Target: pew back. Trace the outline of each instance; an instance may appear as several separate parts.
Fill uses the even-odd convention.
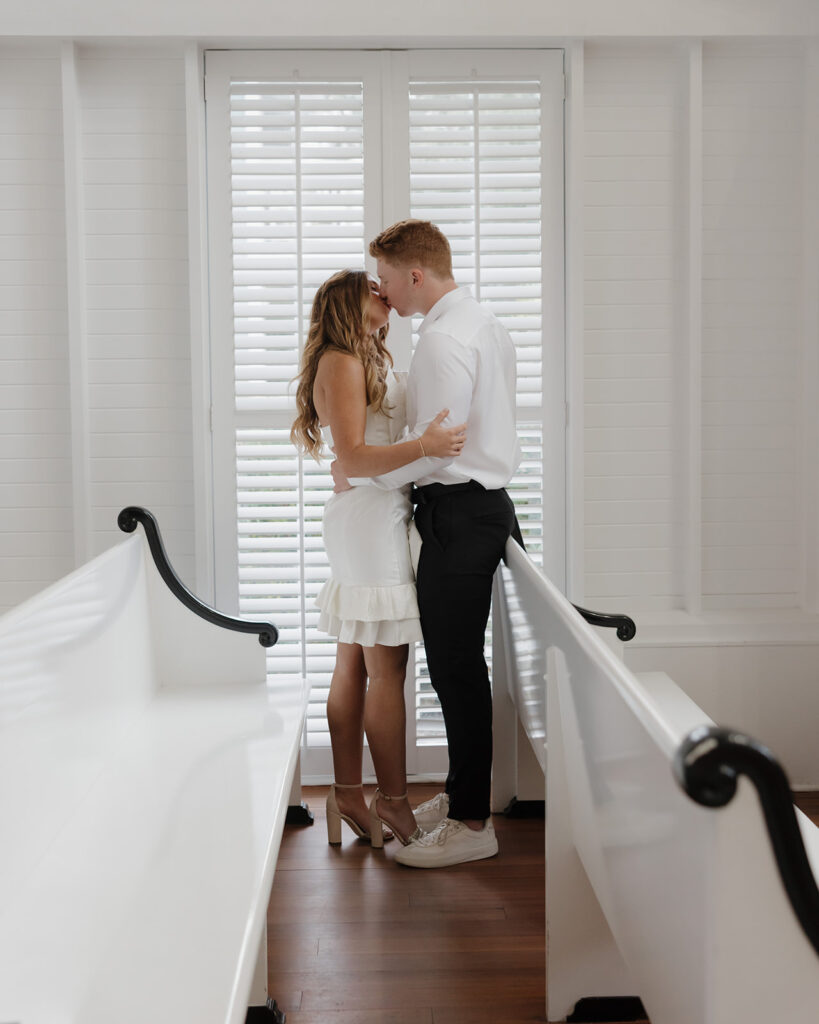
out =
[[[500,660],[516,707],[546,773],[546,825],[548,965],[548,1020],[562,1020],[581,997],[640,996],[654,1024],[694,1020],[707,1024],[762,1024],[775,1019],[808,1019],[819,999],[819,975],[813,951],[787,903],[752,787],[742,780],[739,794],[728,807],[714,812],[689,801],[672,776],[671,759],[689,730],[710,720],[663,672],[635,677],[516,545],[510,543],[497,594],[503,620]],[[817,829],[801,815],[802,830],[818,865]]]

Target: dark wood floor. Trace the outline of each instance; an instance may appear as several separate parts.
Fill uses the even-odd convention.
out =
[[[325,788],[306,788],[303,796],[317,819],[311,828],[286,828],[277,865],[269,915],[270,992],[287,1014],[288,1024],[515,1024],[544,1020],[544,850],[542,821],[511,821],[494,817],[503,856],[439,871],[408,870],[393,862],[396,840],[386,844],[382,851],[374,851],[344,827],[342,847],[327,845],[324,809]],[[415,805],[438,791],[439,786],[412,786],[410,799]]]
[[[305,788],[304,798],[316,817],[312,827],[287,827],[282,841],[268,917],[270,992],[287,1014],[288,1024],[488,1024],[520,1024],[545,1021],[544,847],[542,821],[494,819],[502,856],[437,872],[406,869],[394,863],[395,841],[374,852],[344,827],[341,848],[327,845],[324,806],[327,787]],[[799,794],[797,804],[819,822],[819,794]],[[437,786],[412,786],[411,801],[416,804],[437,792]]]
[[[819,791],[810,791],[794,794],[794,802],[806,815],[812,819],[815,824],[819,825]]]

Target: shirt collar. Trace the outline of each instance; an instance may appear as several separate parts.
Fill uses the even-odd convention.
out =
[[[469,288],[461,286],[454,289],[444,294],[431,308],[426,315],[419,329],[424,330],[428,328],[447,311],[465,299],[472,297]]]

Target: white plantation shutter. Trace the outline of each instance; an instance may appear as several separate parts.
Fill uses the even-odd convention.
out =
[[[332,487],[328,471],[310,459],[300,458],[291,444],[288,425],[284,428],[238,430],[236,442],[239,610],[249,618],[273,621],[280,632],[277,644],[268,651],[269,671],[275,673],[308,675],[313,683],[307,721],[307,745],[326,747],[329,742],[324,709],[335,656],[335,644],[314,630],[319,616],[312,604],[329,571],[321,537],[322,512]]]
[[[281,423],[278,429],[237,430],[237,485],[239,614],[271,620],[280,628],[279,642],[268,652],[269,671],[305,673],[312,681],[306,741],[308,747],[328,744],[325,708],[335,651],[334,643],[314,630],[319,616],[312,603],[329,571],[321,540],[322,509],[332,487],[326,467],[298,456],[288,438],[293,414],[292,387],[316,289],[334,270],[364,264],[363,82],[333,84],[234,82],[231,86],[231,125],[236,409],[258,414],[254,420]]]
[[[329,744],[325,709],[336,644],[315,630],[319,614],[312,604],[329,571],[321,539],[322,510],[333,486],[326,466],[298,456],[288,437],[294,409],[291,384],[298,371],[299,354],[309,321],[311,301],[319,284],[339,268],[364,265],[364,194],[363,82],[289,84],[234,81],[231,86],[231,125],[236,409],[255,413],[256,429],[236,431],[239,613],[275,622],[281,634],[268,656],[270,673],[297,672],[312,679],[306,738],[307,748]],[[263,429],[264,421],[281,426]]]
[[[313,686],[301,768],[307,777],[331,772],[325,704],[335,653],[335,643],[317,632],[313,600],[329,573],[321,539],[321,515],[332,486],[327,466],[299,457],[288,439],[294,412],[292,388],[316,287],[338,268],[365,266],[366,244],[385,224],[407,215],[432,218],[453,243],[456,278],[492,306],[513,335],[518,353],[520,434],[525,458],[512,487],[529,549],[538,559],[543,543],[543,376],[545,279],[562,291],[562,265],[555,283],[544,263],[544,233],[562,250],[562,227],[548,211],[555,180],[544,190],[544,144],[550,139],[553,166],[562,167],[562,124],[545,115],[558,79],[542,74],[544,53],[478,56],[489,75],[473,74],[470,55],[441,53],[380,55],[235,52],[207,54],[208,161],[211,273],[217,601],[220,607],[276,623],[281,639],[269,652],[270,673],[307,673]],[[418,644],[408,737],[410,772],[440,771],[446,763],[440,712]],[[391,140],[381,153],[382,93],[392,105],[382,111],[385,133]],[[393,331],[392,346],[401,366],[401,327]],[[562,310],[552,301],[552,327],[558,322],[562,348]],[[381,188],[381,158],[396,169]]]
[[[542,144],[541,83],[411,83],[410,88],[411,207],[413,216],[434,221],[444,230],[452,245],[457,282],[471,287],[477,299],[487,301],[512,333],[518,354],[520,406],[540,406],[542,289],[541,281],[542,198],[541,193],[541,148]]]
[[[454,273],[459,284],[468,286],[479,301],[486,302],[508,330],[516,347],[518,380],[517,407],[523,460],[509,490],[514,500],[527,549],[536,561],[542,562],[543,534],[543,239],[546,225],[543,179],[543,150],[549,126],[544,115],[544,94],[550,85],[541,77],[482,78],[474,66],[460,80],[435,76],[435,59],[424,56],[414,62],[418,68],[409,85],[410,215],[435,222],[444,232],[452,245]],[[417,650],[415,714],[419,744],[442,743],[445,737],[442,715],[430,683],[422,644]],[[445,75],[451,74],[452,61],[446,58],[439,65]],[[491,634],[487,644],[487,656],[491,659]]]
[[[451,242],[456,281],[471,288],[478,301],[485,301],[511,334],[518,357],[517,409],[527,457],[510,489],[521,508],[521,522],[527,547],[536,559],[542,544],[542,482],[531,469],[542,464],[542,345],[543,331],[542,240],[544,228],[541,155],[544,136],[541,81],[410,82],[410,201],[412,216],[438,223]]]
[[[314,599],[329,572],[321,538],[322,511],[333,487],[327,464],[300,457],[289,440],[294,410],[294,384],[315,290],[333,271],[364,267],[366,238],[376,231],[378,180],[378,97],[373,88],[373,57],[339,58],[329,75],[325,55],[220,54],[207,55],[207,108],[209,139],[209,213],[216,226],[211,238],[211,255],[218,266],[213,294],[214,420],[217,597],[222,607],[233,606],[244,617],[273,621],[280,638],[267,654],[271,680],[283,673],[305,674],[312,682],[302,767],[307,774],[328,772],[330,761],[325,706],[335,655],[335,642],[317,632]],[[373,192],[366,208],[365,179]]]
[[[362,267],[364,256],[364,194],[363,82],[312,84],[232,82],[230,124],[232,169],[235,371],[237,409],[292,414],[292,397],[288,385],[298,371],[299,352],[315,290],[331,273],[344,267]]]

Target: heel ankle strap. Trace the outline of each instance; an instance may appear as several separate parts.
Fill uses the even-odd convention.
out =
[[[399,796],[391,796],[386,794],[378,788],[377,792],[377,796],[382,799],[389,801],[397,801],[405,799],[408,797],[408,791]]]
[[[347,789],[362,788],[363,784],[362,783],[354,784],[342,784],[335,782],[333,784],[336,789]]]

